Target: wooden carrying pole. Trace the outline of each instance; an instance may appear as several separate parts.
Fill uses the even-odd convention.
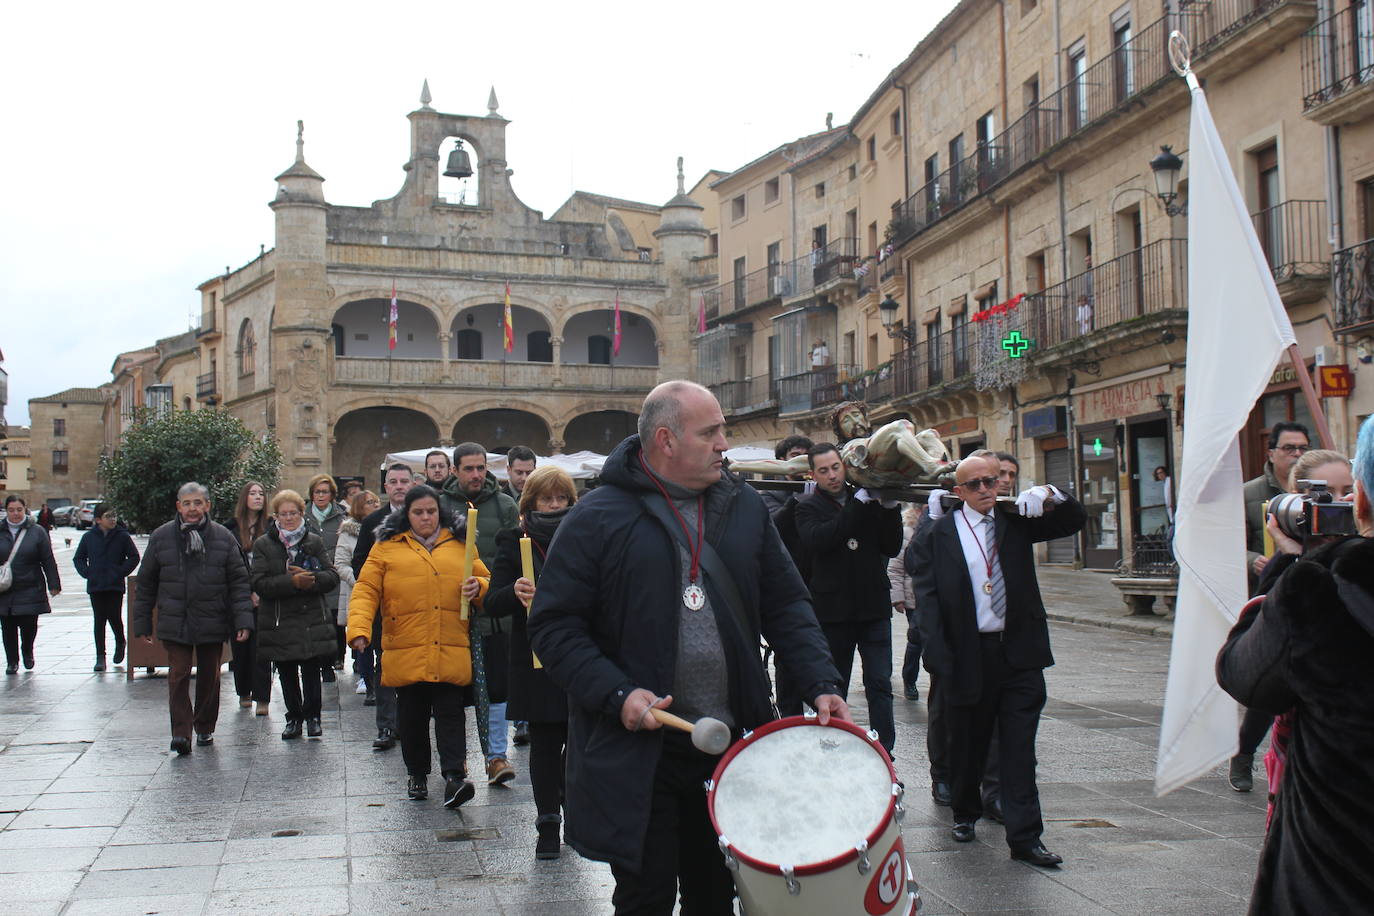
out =
[[[1304,398],[1316,428],[1316,433],[1322,448],[1331,450],[1336,448],[1326,420],[1318,395],[1299,349],[1295,343],[1287,347],[1287,352],[1302,390]]]

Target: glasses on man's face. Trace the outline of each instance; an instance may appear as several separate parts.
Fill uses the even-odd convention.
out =
[[[976,491],[985,488],[994,490],[998,483],[998,477],[988,477],[972,478],[956,485],[972,491]]]
[[[1310,445],[1306,444],[1290,444],[1276,446],[1276,450],[1289,455],[1304,453],[1310,450]]]

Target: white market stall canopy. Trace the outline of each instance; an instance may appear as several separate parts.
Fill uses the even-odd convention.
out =
[[[563,469],[574,479],[590,479],[598,475],[608,456],[588,451],[581,451],[576,453],[547,456],[537,456],[536,466],[553,464]],[[435,446],[388,454],[382,469],[395,463],[403,463],[413,468],[417,474],[423,475],[425,457],[430,451],[439,450],[452,456],[452,449],[445,449]],[[772,449],[755,446],[741,446],[725,451],[725,457],[731,461],[746,461],[775,457]],[[506,455],[487,453],[488,468],[496,478],[504,482],[508,479],[507,470],[507,459]]]

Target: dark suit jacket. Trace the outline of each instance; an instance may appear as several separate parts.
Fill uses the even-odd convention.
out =
[[[980,649],[973,588],[956,525],[956,512],[946,513],[924,535],[912,539],[914,587],[918,607],[937,611],[919,615],[927,668],[944,679],[950,701],[960,706],[976,702],[981,691]],[[1087,516],[1081,504],[1061,490],[1065,500],[1039,518],[1027,518],[997,510],[995,520],[998,549],[1007,597],[1004,643],[1008,664],[1017,669],[1041,669],[1053,665],[1046,614],[1034,568],[1033,544],[1074,534],[1082,528]]]
[[[900,551],[903,540],[900,508],[884,509],[878,502],[862,503],[854,499],[852,487],[842,508],[827,494],[816,492],[798,502],[795,513],[796,530],[811,566],[808,582],[817,618],[823,623],[869,620],[891,616],[890,583],[887,574],[887,561]],[[858,548],[852,551],[847,545],[850,539],[857,540]]]

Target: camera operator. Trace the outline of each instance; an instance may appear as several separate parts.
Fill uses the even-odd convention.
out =
[[[1353,483],[1350,459],[1338,452],[1327,450],[1312,450],[1294,463],[1286,482],[1288,494],[1308,495],[1311,481],[1322,481],[1334,500],[1348,500],[1353,498]],[[1237,754],[1230,759],[1228,782],[1236,792],[1252,791],[1254,755],[1274,721],[1274,717],[1263,710],[1246,709],[1240,725]],[[1304,542],[1285,533],[1271,510],[1266,518],[1266,527],[1275,545],[1275,553],[1261,569],[1254,595],[1267,594],[1277,580],[1304,551]],[[1328,540],[1320,537],[1308,539],[1307,547],[1312,548]],[[1272,511],[1279,504],[1279,498],[1275,497],[1270,506]]]
[[[1340,913],[1365,911],[1374,895],[1374,873],[1367,867],[1374,855],[1374,795],[1364,790],[1374,779],[1374,597],[1374,507],[1374,420],[1366,420],[1360,432],[1354,464],[1354,521],[1360,535],[1318,544],[1307,542],[1255,612],[1243,614],[1218,656],[1217,675],[1220,686],[1244,705],[1275,715],[1287,712],[1292,734],[1250,903],[1250,913]]]

